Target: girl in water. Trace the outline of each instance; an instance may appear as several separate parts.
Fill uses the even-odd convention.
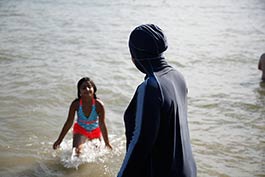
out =
[[[109,142],[107,128],[105,122],[105,111],[103,102],[97,98],[96,94],[97,88],[93,81],[89,77],[85,77],[80,79],[77,86],[78,93],[78,97],[71,104],[69,110],[68,117],[64,125],[58,138],[53,145],[53,149],[57,149],[61,143],[67,133],[72,126],[74,121],[75,113],[76,111],[78,118],[74,125],[73,130],[73,148],[75,148],[75,152],[78,157],[82,151],[84,143],[87,141],[85,140],[101,139],[101,134],[102,134],[105,144],[108,148],[113,149]]]

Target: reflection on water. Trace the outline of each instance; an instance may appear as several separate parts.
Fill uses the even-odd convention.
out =
[[[261,109],[262,112],[262,109],[264,114],[264,109],[263,109],[265,106],[265,82],[263,81],[259,83],[260,88],[259,86],[257,89],[256,87],[255,92],[257,103],[257,105],[260,105]]]

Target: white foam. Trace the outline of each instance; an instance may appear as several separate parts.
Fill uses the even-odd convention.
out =
[[[82,153],[81,153],[79,157],[76,154],[75,149],[72,148],[72,140],[67,140],[63,142],[62,141],[59,154],[57,154],[60,158],[60,160],[64,167],[69,168],[74,168],[78,169],[78,167],[82,164],[88,163],[95,162],[95,163],[104,161],[104,159],[102,157],[110,151],[105,147],[105,146],[103,142],[98,140],[89,141],[84,144],[84,148]]]

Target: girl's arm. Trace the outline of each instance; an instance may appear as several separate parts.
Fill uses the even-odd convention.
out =
[[[105,144],[108,148],[112,149],[112,147],[109,142],[108,136],[108,132],[105,121],[105,111],[103,102],[97,99],[96,104],[97,112],[99,116],[99,124],[103,137]]]
[[[74,100],[70,106],[69,110],[68,117],[64,125],[58,138],[53,145],[53,149],[57,149],[61,143],[67,133],[72,126],[74,121],[75,112],[78,106],[78,101]]]

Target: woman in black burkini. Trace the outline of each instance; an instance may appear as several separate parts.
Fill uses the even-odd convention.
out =
[[[262,79],[264,83],[265,81],[265,53],[263,53],[260,58],[258,65],[258,69],[262,71],[262,75],[261,79]]]
[[[126,111],[124,116],[127,144],[127,151],[123,163],[117,177],[196,177],[196,165],[192,154],[187,117],[187,88],[183,76],[175,69],[168,64],[162,54],[167,48],[167,43],[166,38],[161,29],[155,25],[151,24],[147,24],[136,27],[130,35],[129,42],[129,46],[132,59],[137,68],[142,72],[146,74],[145,79],[138,87]]]

